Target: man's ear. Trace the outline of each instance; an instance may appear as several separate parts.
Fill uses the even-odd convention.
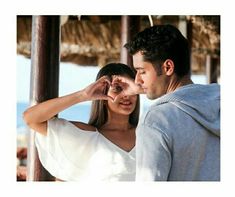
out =
[[[170,59],[166,59],[168,60],[164,60],[166,61],[164,62],[162,68],[163,66],[163,70],[167,76],[170,76],[174,74],[174,62]]]

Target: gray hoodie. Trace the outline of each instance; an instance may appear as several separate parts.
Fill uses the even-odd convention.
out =
[[[220,86],[216,84],[207,85],[191,84],[179,88],[172,92],[158,98],[141,120],[136,131],[136,156],[137,162],[136,171],[136,180],[163,181],[220,181]]]

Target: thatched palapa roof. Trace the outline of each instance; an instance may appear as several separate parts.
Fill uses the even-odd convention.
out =
[[[63,16],[61,19],[61,62],[71,62],[82,66],[91,65],[95,66],[100,65],[104,65],[110,62],[120,62],[121,40],[121,16]],[[203,71],[205,64],[205,56],[208,54],[216,58],[220,58],[220,16],[161,16],[140,16],[140,24],[141,30],[150,26],[150,19],[152,19],[153,24],[160,24],[169,23],[179,27],[180,21],[184,20],[191,23],[192,31],[192,71],[197,72]],[[32,18],[31,16],[17,16],[17,53],[23,55],[28,58],[30,58],[31,42]]]

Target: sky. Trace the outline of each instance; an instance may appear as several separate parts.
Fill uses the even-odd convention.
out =
[[[83,66],[79,66],[69,63],[60,63],[59,89],[59,95],[61,96],[80,90],[84,88],[91,83],[95,81],[96,75],[99,71],[99,67],[89,66],[85,67]],[[30,70],[31,64],[30,59],[28,59],[22,56],[18,55],[17,58],[16,88],[17,92],[17,102],[28,102],[29,100],[30,84]]]
[[[100,68],[96,66],[81,66],[70,63],[65,63],[61,62],[60,64],[59,87],[59,96],[63,96],[67,94],[69,94],[82,89],[86,87],[91,83],[95,81],[96,76]],[[30,88],[30,70],[31,64],[30,59],[25,58],[24,56],[18,55],[17,54],[16,60],[17,58],[16,65],[16,103],[20,102],[27,103],[29,102]],[[146,105],[150,105],[152,102],[145,97],[145,95],[141,95],[141,102],[142,102]],[[84,104],[88,103],[90,102],[84,102]]]
[[[70,63],[62,63],[61,61],[60,65],[59,88],[59,96],[62,96],[82,89],[89,85],[91,83],[95,81],[96,75],[98,72],[100,68],[96,66],[80,66]],[[19,55],[17,55],[16,78],[17,102],[29,102],[30,84],[30,70],[31,64],[30,59],[28,59],[23,56]],[[206,80],[205,76],[199,75],[201,76],[192,76],[193,81],[196,83],[205,84]],[[151,101],[149,101],[144,97],[146,96],[141,96],[141,99],[146,103],[151,103]]]

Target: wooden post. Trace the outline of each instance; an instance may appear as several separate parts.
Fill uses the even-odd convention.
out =
[[[132,67],[133,65],[132,57],[128,54],[127,49],[123,47],[126,43],[132,39],[135,34],[139,32],[140,28],[140,16],[122,16],[121,19],[121,57],[120,59],[121,63],[127,64],[128,65]]]
[[[218,82],[217,77],[218,77],[217,68],[218,59],[214,58],[210,55],[207,55],[206,58],[206,70],[207,82],[208,84],[212,83],[216,83]]]
[[[178,27],[180,31],[186,39],[187,37],[188,34],[187,33],[188,28],[187,30],[187,21],[186,16],[182,15],[179,15],[179,20]]]
[[[190,75],[192,74],[191,69],[192,71],[191,66],[192,68],[192,41],[193,43],[192,39],[193,29],[193,24],[191,20],[187,20],[187,37],[189,44],[190,61]]]
[[[32,29],[31,68],[31,76],[30,99],[31,105],[53,98],[58,96],[59,68],[59,63],[60,27],[60,16],[33,16]],[[42,166],[39,160],[34,140],[35,136],[35,132],[33,130],[29,135],[28,151],[27,172],[27,181],[40,181],[55,180]]]

